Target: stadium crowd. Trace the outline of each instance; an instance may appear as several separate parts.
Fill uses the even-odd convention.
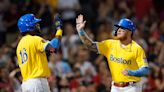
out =
[[[42,32],[42,36],[46,39],[51,39],[55,31],[53,20],[55,14],[58,13],[62,16],[63,22],[63,26],[64,34],[62,38],[61,47],[57,54],[51,54],[47,53],[47,56],[52,74],[48,79],[50,87],[52,92],[109,92],[111,85],[111,77],[110,72],[106,58],[100,55],[93,53],[85,48],[81,42],[76,32],[75,25],[75,21],[76,15],[82,13],[87,21],[87,26],[86,30],[88,35],[94,40],[98,41],[102,41],[106,39],[110,39],[114,36],[112,36],[114,28],[113,24],[117,23],[119,19],[124,17],[132,19],[136,23],[137,27],[137,31],[133,37],[135,41],[141,45],[144,49],[146,53],[149,64],[151,70],[149,75],[143,78],[143,92],[164,92],[164,10],[162,0],[0,0],[0,92],[21,92],[21,80],[22,82],[21,74],[19,68],[17,64],[16,50],[17,44],[21,36],[17,27],[17,21],[19,17],[23,14],[28,13],[32,13],[43,20],[40,23]]]

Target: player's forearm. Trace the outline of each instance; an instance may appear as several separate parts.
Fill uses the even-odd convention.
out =
[[[55,37],[50,41],[50,45],[51,44],[53,48],[58,49],[60,47],[61,39],[63,31],[62,29],[57,29],[57,31]]]
[[[62,29],[57,29],[57,31],[55,37],[50,41],[49,42],[45,49],[46,51],[55,52],[59,49],[61,43],[62,31],[63,33]]]
[[[81,40],[85,45],[90,46],[93,42],[88,36],[83,29],[81,30],[79,30],[78,33],[80,37]]]
[[[78,30],[78,34],[79,34],[81,40],[86,47],[87,45],[87,48],[93,51],[97,52],[97,50],[96,43],[92,41],[89,37],[82,28],[81,30]]]
[[[147,67],[143,67],[137,70],[128,70],[128,75],[132,76],[141,77],[148,75],[149,71],[149,68]]]

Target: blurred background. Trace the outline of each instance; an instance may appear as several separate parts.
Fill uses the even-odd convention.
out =
[[[144,48],[149,64],[151,71],[147,77],[143,77],[143,92],[164,92],[164,8],[164,4],[163,0],[0,0],[0,92],[21,92],[21,82],[22,78],[17,62],[16,53],[15,53],[18,41],[21,37],[17,25],[17,21],[21,15],[28,13],[32,13],[43,20],[40,23],[43,37],[48,40],[52,39],[54,33],[56,32],[53,21],[54,19],[54,15],[57,13],[61,14],[63,21],[63,26],[64,34],[62,40],[61,48],[57,54],[47,54],[50,70],[51,68],[52,75],[48,78],[50,87],[52,92],[110,92],[111,82],[112,81],[110,71],[105,57],[89,51],[82,44],[77,34],[75,27],[75,19],[79,13],[85,15],[85,20],[87,20],[87,24],[85,29],[87,33],[92,39],[96,41],[100,41],[112,38],[112,35],[114,28],[113,24],[117,23],[120,19],[125,17],[131,19],[135,22],[137,26],[137,30],[133,38],[139,44]]]

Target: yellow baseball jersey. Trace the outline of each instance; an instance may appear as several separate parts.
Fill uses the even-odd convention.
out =
[[[114,82],[125,82],[136,81],[140,81],[141,79],[140,77],[130,76],[126,76],[122,74],[122,71],[126,69],[132,70],[136,70],[142,67],[148,66],[147,60],[143,49],[134,41],[133,41],[124,48],[121,47],[121,44],[119,40],[104,40],[106,41],[98,42],[97,45],[99,53],[104,55],[107,58],[109,67],[111,72],[112,78]]]
[[[46,77],[50,76],[50,70],[48,66],[48,61],[46,55],[45,50],[44,50],[46,45],[49,43],[47,42],[42,38],[38,36],[35,36],[27,35],[23,37],[22,38],[19,43],[17,47],[16,55],[17,53],[18,62],[21,72],[23,79],[23,81],[25,81],[31,78]]]

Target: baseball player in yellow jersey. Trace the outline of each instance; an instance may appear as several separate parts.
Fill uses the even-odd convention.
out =
[[[112,81],[112,85],[111,92],[142,92],[142,84],[140,83],[141,77],[147,75],[149,71],[148,66],[147,60],[143,49],[134,41],[132,39],[135,29],[135,27],[134,23],[130,20],[125,18],[120,20],[118,24],[116,25],[114,25],[118,28],[115,33],[115,34],[118,40],[111,39],[102,41],[103,42],[94,42],[88,37],[83,28],[84,28],[86,21],[83,21],[83,15],[79,15],[76,20],[76,28],[80,37],[82,41],[88,48],[89,49],[103,55],[107,58],[109,67],[111,72],[113,83]]]
[[[46,56],[46,51],[54,52],[58,49],[60,45],[60,41],[62,34],[62,30],[61,28],[62,24],[60,19],[59,16],[56,16],[55,20],[55,24],[57,29],[56,35],[51,41],[47,41],[38,35],[40,34],[40,27],[38,23],[39,21],[40,23],[41,19],[37,19],[33,14],[24,14],[18,21],[18,27],[21,33],[22,37],[19,43],[18,44],[16,54],[17,54],[18,62],[21,72],[23,78],[22,87],[23,92],[50,92],[50,90],[47,79],[50,75],[50,70],[48,66],[48,62]]]

